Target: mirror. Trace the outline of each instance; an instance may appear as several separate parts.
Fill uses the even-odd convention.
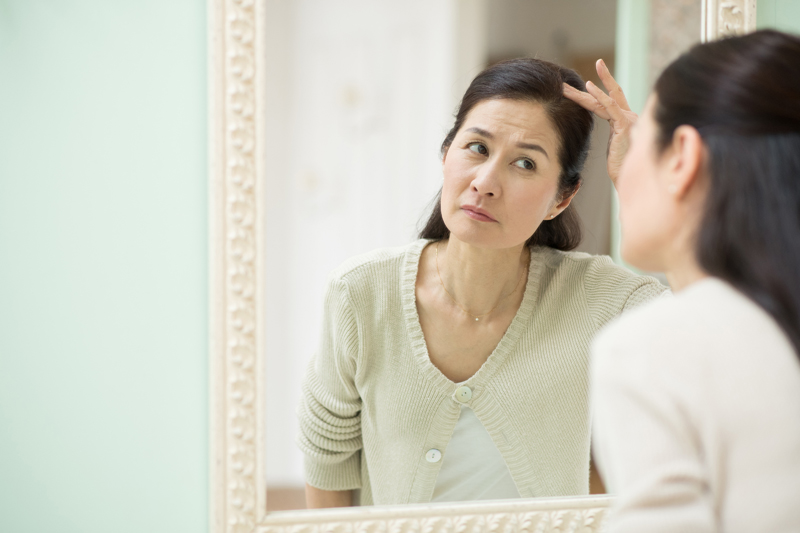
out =
[[[521,499],[511,501],[291,513],[274,511],[304,507],[302,456],[295,442],[298,427],[295,412],[305,368],[320,341],[323,300],[328,273],[347,258],[379,248],[405,245],[414,240],[442,181],[439,147],[452,122],[453,111],[468,83],[485,66],[509,57],[536,56],[577,69],[585,79],[595,79],[593,60],[602,56],[613,69],[616,43],[636,42],[630,27],[622,40],[615,30],[617,21],[636,15],[637,7],[611,0],[567,1],[470,0],[391,2],[298,0],[213,0],[212,10],[212,137],[212,386],[212,488],[215,529],[248,531],[347,524],[361,528],[394,520],[415,528],[428,519],[446,528],[463,519],[474,528],[488,527],[490,518],[516,531],[526,519],[554,529],[569,524],[593,531],[601,524],[609,498]],[[625,54],[638,54],[649,70],[659,69],[687,44],[699,39],[701,7],[718,21],[731,16],[724,5],[688,0],[680,2],[650,2],[649,25],[673,29],[649,33],[650,54],[626,49]],[[583,187],[575,201],[586,231],[581,250],[596,254],[612,254],[612,189],[605,173],[606,124],[597,121]],[[745,10],[743,24],[728,31],[744,31],[752,12]],[[629,78],[635,61],[623,57]],[[674,35],[690,35],[687,43]]]
[[[267,272],[266,343],[267,364],[267,485],[270,510],[304,507],[303,457],[295,441],[298,430],[296,411],[306,365],[319,346],[327,275],[346,259],[379,248],[404,245],[414,240],[443,181],[439,147],[453,121],[453,112],[471,79],[489,64],[517,57],[541,57],[578,70],[584,78],[599,81],[593,65],[601,56],[613,70],[615,37],[616,0],[596,0],[591,2],[519,1],[434,3],[426,1],[396,3],[355,0],[331,2],[304,0],[287,5],[280,28],[284,45],[267,51],[279,74],[269,77],[277,95],[267,123],[267,198]],[[593,147],[576,203],[587,234],[579,250],[597,254],[610,254],[611,186],[604,169],[608,124],[598,121],[593,136]]]

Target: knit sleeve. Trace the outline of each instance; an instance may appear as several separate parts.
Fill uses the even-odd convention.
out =
[[[302,389],[302,395],[297,412],[299,421],[298,445],[305,456],[305,470],[306,480],[309,485],[326,490],[347,490],[361,487],[360,453],[362,448],[361,425],[361,399],[355,384],[355,378],[360,351],[358,326],[345,282],[337,279],[331,279],[325,296],[322,335],[320,347],[308,366]]]
[[[654,281],[649,281],[630,292],[623,305],[623,311],[627,311],[659,298],[670,298],[672,295],[671,291],[665,287],[659,282],[648,276],[646,278]]]
[[[593,420],[593,452],[606,486],[616,498],[608,529],[618,533],[636,533],[645,531],[651,533],[688,531],[699,533],[718,531],[701,449],[695,423],[687,415],[696,404],[696,399],[687,397],[675,383],[680,382],[681,371],[673,369],[674,347],[665,345],[664,338],[672,334],[655,333],[651,324],[641,320],[631,322],[622,318],[598,337],[592,347],[591,401]]]
[[[638,275],[623,267],[616,265],[607,257],[602,256],[596,258],[586,271],[584,281],[588,307],[595,321],[596,326],[600,328],[623,312],[627,311],[661,297],[671,297],[671,292],[656,279],[650,276]]]

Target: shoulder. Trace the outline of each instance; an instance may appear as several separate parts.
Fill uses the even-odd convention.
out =
[[[346,282],[356,280],[365,276],[378,275],[387,271],[391,271],[402,265],[409,254],[419,253],[427,241],[419,240],[406,245],[395,247],[380,248],[347,259],[330,273],[330,278]]]
[[[651,276],[637,274],[626,268],[615,264],[608,255],[595,255],[579,252],[565,252],[543,247],[536,247],[535,252],[551,272],[552,278],[568,280],[572,283],[579,283],[585,295],[587,305],[600,324],[604,324],[624,310],[630,309],[669,293],[668,289],[655,278]]]
[[[674,297],[659,299],[625,314],[604,328],[594,341],[593,350],[599,359],[620,359],[631,357],[644,362],[651,360],[649,364],[683,366],[720,359],[720,363],[731,362],[740,354],[775,352],[792,354],[793,350],[786,337],[772,318],[755,303],[726,283],[716,278],[708,278],[689,287]],[[616,360],[616,366],[623,361]]]
[[[630,285],[636,287],[651,284],[661,285],[653,276],[639,275],[624,267],[615,264],[609,256],[603,255],[596,255],[580,252],[566,252],[544,247],[534,247],[534,253],[541,258],[546,267],[553,270],[568,271],[572,276],[577,275],[585,280],[594,284],[611,286]]]
[[[668,350],[673,341],[669,338],[664,339],[665,334],[682,330],[682,326],[692,322],[687,315],[682,314],[681,310],[687,307],[680,297],[655,300],[639,307],[613,320],[600,331],[593,342],[594,359],[604,359],[610,355],[620,360],[629,354],[639,360],[642,354],[653,354],[655,348]]]
[[[349,258],[342,263],[329,274],[329,284],[353,288],[381,285],[392,280],[399,280],[403,270],[410,264],[416,265],[415,261],[428,241],[424,240],[416,240],[406,245],[395,247],[380,248]]]
[[[627,277],[633,274],[628,270],[618,266],[607,255],[594,255],[582,252],[568,251],[562,251],[547,247],[537,246],[532,249],[537,258],[541,259],[546,268],[555,271],[562,271],[583,276],[592,275],[597,272],[603,272],[607,274],[615,274],[621,277]]]
[[[639,399],[661,397],[682,398],[697,416],[715,416],[718,423],[722,423],[720,402],[732,406],[731,392],[746,389],[751,397],[796,397],[797,388],[800,384],[800,368],[793,348],[774,320],[756,304],[721,280],[709,279],[697,283],[668,299],[661,299],[643,306],[614,320],[597,335],[592,343],[590,370],[593,389],[598,396],[628,391]]]

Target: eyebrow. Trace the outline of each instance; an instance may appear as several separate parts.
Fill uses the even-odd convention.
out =
[[[543,147],[537,144],[525,143],[517,143],[517,147],[538,151],[545,155],[549,160],[549,156]],[[481,128],[476,127],[472,127],[465,130],[468,132],[472,132],[487,138],[490,139],[494,139],[495,136],[490,132]]]

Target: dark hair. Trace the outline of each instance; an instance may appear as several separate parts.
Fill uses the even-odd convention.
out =
[[[582,182],[581,173],[588,153],[593,122],[593,114],[563,96],[562,82],[585,92],[585,83],[575,71],[543,60],[528,58],[521,58],[500,62],[486,69],[473,80],[465,94],[456,113],[454,125],[443,141],[441,149],[444,156],[470,111],[481,101],[496,99],[510,99],[536,102],[542,104],[560,138],[559,159],[562,171],[559,180],[559,195],[563,198],[573,193]],[[580,219],[571,205],[554,219],[544,221],[526,243],[528,246],[537,245],[549,246],[561,250],[571,250],[578,246],[581,240]],[[441,190],[434,201],[433,210],[425,226],[420,233],[420,238],[439,240],[447,238],[450,233],[443,220],[441,212]]]
[[[659,129],[658,146],[661,152],[671,143],[676,127],[690,125],[698,130],[708,151],[709,190],[697,237],[697,256],[700,266],[709,274],[725,280],[760,306],[776,320],[800,354],[800,38],[768,29],[747,35],[695,46],[669,66],[654,85],[657,98],[654,117]]]

